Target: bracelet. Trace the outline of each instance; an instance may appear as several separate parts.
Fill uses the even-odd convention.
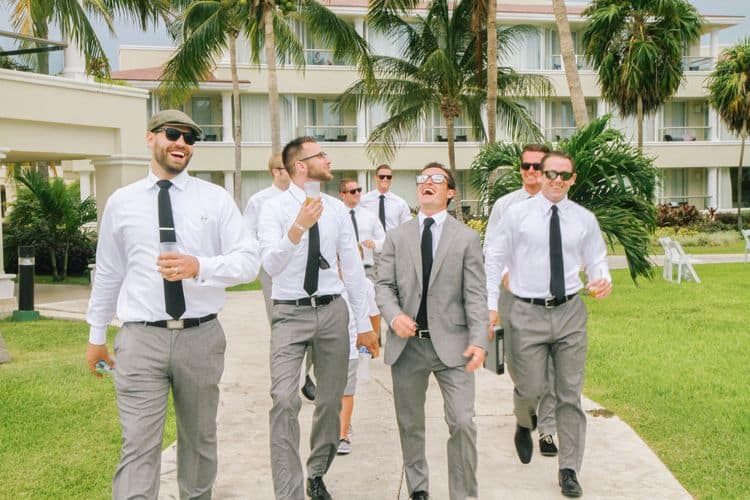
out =
[[[298,229],[302,232],[304,233],[307,229],[303,226],[300,224],[294,221],[293,226],[294,227]]]

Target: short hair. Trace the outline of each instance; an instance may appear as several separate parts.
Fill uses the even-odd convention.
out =
[[[347,184],[351,182],[358,183],[358,181],[353,179],[346,178],[342,178],[340,181],[339,186],[339,192],[342,193],[344,192],[346,184]]]
[[[387,164],[382,164],[378,166],[377,166],[375,170],[375,175],[378,175],[379,171],[383,169],[393,170],[391,166]]]
[[[285,168],[282,159],[282,155],[277,153],[273,155],[269,158],[268,165],[268,169],[271,174],[274,169],[278,169]]]
[[[456,186],[455,181],[450,171],[451,170],[446,169],[444,165],[438,162],[431,162],[421,169],[420,173],[422,173],[426,170],[431,168],[435,168],[439,169],[443,171],[447,181],[448,188],[455,190]]]
[[[572,170],[570,170],[574,173],[576,172],[576,168],[575,163],[572,157],[568,153],[561,151],[551,151],[542,158],[541,162],[543,169],[546,162],[549,158],[560,158],[568,160],[571,164]]]
[[[527,144],[523,147],[521,155],[526,152],[538,152],[546,154],[550,153],[549,147],[543,144],[531,143],[532,144]]]
[[[317,141],[312,136],[302,136],[294,139],[285,145],[282,152],[282,158],[283,164],[290,176],[294,174],[295,170],[294,165],[296,161],[296,157],[302,148],[303,145],[307,143],[316,143]]]

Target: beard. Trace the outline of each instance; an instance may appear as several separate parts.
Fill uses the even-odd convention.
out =
[[[161,147],[163,148],[157,148],[154,152],[154,159],[164,171],[172,175],[177,175],[186,169],[192,157],[192,153],[184,149],[172,147],[174,148]],[[169,155],[170,151],[181,151],[185,156],[181,159],[174,158]]]
[[[322,182],[329,181],[333,179],[333,175],[330,170],[330,169],[324,166],[315,166],[308,168],[308,178]]]

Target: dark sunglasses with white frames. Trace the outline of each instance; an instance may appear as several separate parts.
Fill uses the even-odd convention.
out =
[[[553,170],[544,170],[543,175],[547,178],[553,181],[559,177],[561,177],[563,181],[569,181],[573,177],[574,173],[565,171],[564,172],[560,172]]]
[[[447,181],[447,177],[443,174],[421,174],[416,176],[416,184],[423,184],[430,180],[435,184],[441,184]]]

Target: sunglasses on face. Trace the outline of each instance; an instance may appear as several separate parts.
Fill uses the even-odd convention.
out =
[[[416,184],[422,184],[426,183],[430,178],[433,184],[441,184],[447,181],[445,174],[431,174],[429,175],[423,174],[416,176]]]
[[[350,194],[350,195],[354,195],[362,192],[362,188],[360,187],[358,187],[353,189],[345,191],[343,192]]]
[[[572,172],[560,172],[552,170],[546,170],[542,172],[544,176],[553,181],[559,177],[561,177],[563,181],[569,181],[573,177],[574,173]]]
[[[541,171],[542,167],[541,163],[535,162],[522,162],[521,165],[521,169],[524,170],[528,170],[532,168],[536,171]]]
[[[303,161],[315,158],[319,158],[324,159],[328,156],[326,152],[322,151],[319,152],[299,159],[296,161]]]
[[[166,137],[169,141],[174,142],[178,140],[181,135],[183,137],[184,141],[187,145],[192,145],[199,139],[192,131],[184,132],[178,129],[170,127],[166,127],[155,130],[154,133],[164,132]]]
[[[378,175],[378,178],[381,180],[391,180],[393,176],[391,175],[385,174],[381,174],[383,175]]]

